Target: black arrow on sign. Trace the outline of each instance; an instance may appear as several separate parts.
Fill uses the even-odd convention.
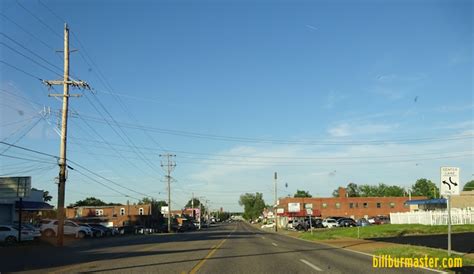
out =
[[[450,176],[449,179],[450,183],[454,185],[455,186],[457,186],[457,183],[452,181]]]
[[[443,180],[442,183],[447,185],[449,188],[450,191],[451,189],[451,185],[447,182]]]

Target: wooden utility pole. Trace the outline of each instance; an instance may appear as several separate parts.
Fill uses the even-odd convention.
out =
[[[171,173],[174,169],[176,167],[176,163],[172,161],[171,157],[176,157],[176,155],[171,154],[167,153],[169,154],[159,155],[161,157],[165,157],[166,159],[166,164],[161,163],[161,167],[164,168],[164,169],[167,174],[165,176],[167,180],[168,198],[168,233],[172,232],[171,231],[171,190],[170,185],[172,177],[171,178]]]
[[[57,238],[57,246],[63,246],[64,226],[64,222],[65,216],[64,212],[65,194],[66,171],[67,167],[66,158],[67,134],[67,127],[68,109],[69,97],[81,97],[77,94],[69,94],[69,87],[70,85],[81,88],[89,88],[89,86],[86,82],[80,81],[70,80],[69,73],[69,30],[67,24],[65,24],[64,29],[64,71],[63,80],[44,80],[43,83],[49,86],[58,85],[63,85],[63,94],[49,94],[50,97],[63,97],[62,106],[61,140],[60,147],[60,154],[58,163],[60,168],[59,174],[58,191],[58,205],[57,203],[58,213]]]

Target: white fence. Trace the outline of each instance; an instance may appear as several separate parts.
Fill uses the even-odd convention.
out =
[[[448,211],[419,211],[417,212],[394,213],[390,213],[390,218],[391,224],[413,224],[436,225],[448,225]],[[467,209],[451,209],[451,222],[453,225],[470,224],[474,224],[474,211]]]

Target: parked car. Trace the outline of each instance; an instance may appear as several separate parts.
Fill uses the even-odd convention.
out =
[[[102,231],[104,236],[113,236],[118,234],[118,230],[114,228],[107,227],[103,225],[95,223],[86,223],[93,228],[98,229]]]
[[[323,219],[315,217],[316,218],[311,218],[311,227],[314,228],[322,228],[324,227],[322,223]],[[304,220],[308,222],[309,225],[309,218],[308,218]]]
[[[67,220],[64,223],[64,235],[71,235],[77,238],[83,238],[87,236],[92,237],[93,233],[89,227],[78,225],[77,223]],[[51,237],[57,235],[57,228],[58,220],[46,219],[41,221],[41,225],[40,229],[42,234],[47,237]]]
[[[387,216],[373,216],[375,217],[371,217],[368,219],[369,223],[377,225],[384,224],[389,224],[390,222],[390,218]]]
[[[340,227],[353,227],[357,226],[357,224],[354,219],[350,218],[342,218],[338,220],[337,221]]]
[[[98,228],[94,227],[89,224],[85,223],[78,223],[80,226],[84,226],[90,228],[92,232],[92,236],[95,237],[101,237],[105,236],[105,235],[104,231]]]
[[[274,228],[275,227],[275,223],[271,223],[269,224],[265,224],[260,227],[262,228]]]
[[[371,225],[371,224],[367,219],[363,218],[362,218],[356,221],[357,225],[357,226],[361,226],[362,227]]]
[[[0,242],[7,244],[12,244],[18,241],[18,231],[14,226],[10,225],[0,225]],[[21,240],[28,241],[34,240],[34,236],[32,232],[26,230],[21,232]]]
[[[22,223],[22,232],[23,230],[31,232],[33,234],[34,238],[38,238],[41,237],[41,232],[39,227],[35,227],[35,226],[29,223]],[[15,229],[18,229],[19,226],[17,222],[15,222],[14,225]]]
[[[325,228],[329,228],[338,227],[339,225],[335,219],[329,218],[327,218],[323,220],[322,223]]]

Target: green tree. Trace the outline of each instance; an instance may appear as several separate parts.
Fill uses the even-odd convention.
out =
[[[299,190],[298,189],[294,195],[294,198],[310,198],[313,196],[308,192],[310,191]]]
[[[429,180],[424,178],[419,178],[411,188],[413,197],[414,196],[426,196],[430,199],[436,198],[437,195],[439,195],[439,190],[437,186],[433,182]]]
[[[463,190],[464,191],[470,191],[474,190],[474,180],[472,180],[468,182],[464,185]]]
[[[77,207],[80,206],[104,206],[108,204],[103,201],[94,197],[88,197],[83,200],[80,200],[73,204],[73,206]]]
[[[161,215],[161,207],[163,206],[167,206],[167,203],[164,201],[157,201],[156,199],[152,198],[145,197],[138,201],[138,205],[151,204],[152,212],[153,215]]]
[[[239,205],[244,206],[244,211],[243,218],[247,220],[251,220],[255,219],[259,217],[263,211],[265,207],[265,203],[263,199],[263,194],[258,192],[254,194],[252,193],[246,193],[241,195],[239,201]]]
[[[360,195],[360,191],[358,185],[354,183],[350,183],[347,185],[346,192],[349,198],[350,197],[359,197]]]
[[[44,191],[43,194],[43,200],[44,202],[48,202],[52,200],[52,196],[50,194],[49,196],[49,191]]]

